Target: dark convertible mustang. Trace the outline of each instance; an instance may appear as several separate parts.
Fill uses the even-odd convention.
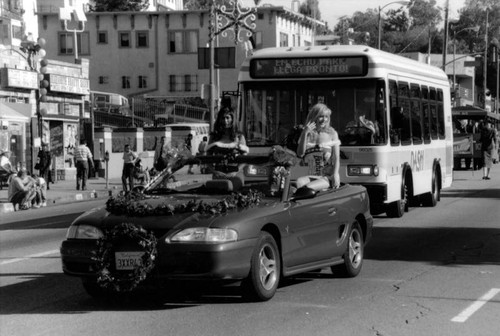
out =
[[[363,186],[342,185],[339,189],[329,189],[317,192],[307,188],[296,189],[289,173],[290,161],[275,153],[268,156],[218,155],[175,160],[142,190],[111,197],[103,207],[87,211],[72,223],[61,246],[63,273],[82,278],[85,290],[93,296],[109,293],[129,292],[145,284],[173,280],[197,280],[241,283],[243,295],[253,300],[268,300],[274,296],[281,278],[330,266],[333,272],[353,277],[359,274],[363,263],[364,247],[371,237],[373,220],[370,214],[368,194]],[[237,173],[221,178],[215,170],[196,181],[176,179],[174,173],[184,166],[193,162],[208,167],[234,164],[239,167],[246,165],[259,165],[272,168],[266,181],[245,181],[243,174]]]

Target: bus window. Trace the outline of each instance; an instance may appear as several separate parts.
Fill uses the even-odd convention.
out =
[[[434,140],[438,139],[438,125],[437,108],[437,104],[436,99],[437,97],[435,88],[430,88],[429,104],[430,108],[430,114],[431,134],[431,138]]]
[[[421,94],[419,85],[412,84],[410,93],[411,97],[410,106],[411,104],[411,123],[412,139],[414,144],[421,144],[423,139],[422,138],[422,130],[423,126],[422,117],[421,98]]]
[[[443,96],[443,92],[440,88],[437,91],[437,108],[438,128],[438,135],[440,139],[445,139],[445,124],[444,117]]]
[[[412,140],[411,136],[410,99],[410,95],[408,83],[400,82],[398,84],[398,98],[399,106],[403,109],[401,110],[402,114],[400,115],[401,119],[399,125],[401,137],[401,145],[410,145]]]
[[[423,86],[422,87],[422,105],[424,132],[424,143],[430,143],[431,137],[431,120],[429,104],[429,91],[427,87]]]

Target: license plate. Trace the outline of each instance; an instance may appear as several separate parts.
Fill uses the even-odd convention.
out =
[[[137,266],[141,265],[142,263],[142,257],[144,254],[144,252],[115,252],[115,261],[116,269],[119,270],[132,270]]]

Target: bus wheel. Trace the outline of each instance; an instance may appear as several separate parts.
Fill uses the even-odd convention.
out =
[[[397,201],[391,203],[387,205],[386,213],[388,217],[397,218],[399,218],[403,216],[404,212],[408,212],[409,208],[408,209],[408,204],[407,189],[406,182],[405,180],[404,185],[402,191],[401,199]]]
[[[435,169],[433,172],[432,181],[432,187],[431,192],[427,193],[423,196],[423,205],[429,207],[435,207],[440,199],[440,191],[439,182],[436,173]]]

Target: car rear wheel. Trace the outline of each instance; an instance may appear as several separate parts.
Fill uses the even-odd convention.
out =
[[[280,279],[280,271],[281,267],[280,262],[280,254],[276,243],[273,237],[268,232],[261,232],[255,249],[252,255],[251,262],[251,267],[249,275],[242,283],[244,298],[254,301],[266,301],[270,299],[275,295]]]
[[[362,266],[364,258],[364,245],[363,234],[359,224],[356,220],[351,226],[348,236],[348,241],[347,245],[346,250],[343,257],[344,263],[340,265],[336,266],[332,266],[332,273],[339,273],[343,276],[348,277],[355,277],[360,273]]]

